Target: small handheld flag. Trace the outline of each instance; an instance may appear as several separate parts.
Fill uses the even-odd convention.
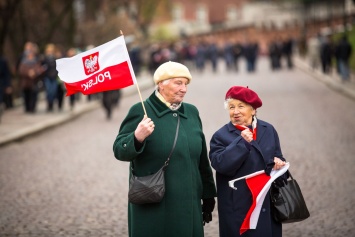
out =
[[[121,89],[136,84],[145,114],[146,112],[141,96],[138,85],[129,56],[123,35],[115,39],[104,44],[69,58],[56,59],[56,70],[57,68],[59,78],[63,81],[67,90],[67,96],[80,92],[85,95],[106,91]]]
[[[278,170],[272,170],[269,177],[264,170],[258,171],[254,173],[245,176],[229,181],[229,186],[236,190],[238,189],[234,186],[234,182],[245,179],[250,191],[252,195],[253,202],[241,226],[240,231],[240,235],[246,231],[250,229],[254,229],[256,228],[262,206],[267,193],[271,186],[272,182],[277,178],[284,174],[289,168],[290,164],[287,162],[285,166]]]

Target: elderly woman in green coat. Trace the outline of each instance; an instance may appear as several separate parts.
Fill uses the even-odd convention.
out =
[[[165,172],[165,181],[166,191],[163,199],[160,203],[146,204],[135,204],[129,203],[128,214],[129,236],[134,237],[146,236],[163,237],[200,237],[204,236],[203,225],[212,220],[212,214],[215,204],[216,190],[212,170],[209,162],[205,138],[202,128],[202,124],[196,107],[188,103],[182,102],[192,77],[187,67],[179,63],[169,61],[159,66],[154,74],[156,89],[144,103],[147,112],[145,117],[143,108],[140,103],[133,105],[121,125],[119,132],[113,146],[114,155],[118,160],[131,162],[136,176],[145,176],[157,172],[164,164],[173,146],[178,118],[180,116],[180,124],[175,148],[171,156],[169,164]]]

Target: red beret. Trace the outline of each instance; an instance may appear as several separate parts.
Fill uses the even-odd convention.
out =
[[[262,102],[260,98],[258,97],[257,93],[247,87],[236,86],[232,86],[227,92],[225,98],[226,99],[230,98],[239,100],[249,104],[255,109],[260,107],[262,106]]]

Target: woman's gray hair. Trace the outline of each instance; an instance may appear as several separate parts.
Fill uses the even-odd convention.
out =
[[[161,83],[164,85],[168,84],[170,82],[171,78],[169,79],[167,79],[160,82]],[[155,85],[155,89],[158,90],[159,86],[158,85],[159,83]]]
[[[229,100],[230,101],[234,99],[231,98],[227,98],[224,102],[224,108],[227,109],[228,109]]]

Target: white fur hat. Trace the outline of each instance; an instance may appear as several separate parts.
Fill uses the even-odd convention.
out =
[[[161,81],[173,78],[182,77],[184,77],[188,79],[189,84],[192,78],[188,68],[184,65],[180,63],[169,61],[167,62],[162,64],[158,67],[153,76],[155,84],[157,84]]]

